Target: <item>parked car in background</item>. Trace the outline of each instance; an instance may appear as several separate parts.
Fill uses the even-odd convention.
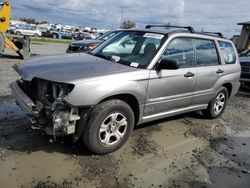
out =
[[[75,40],[82,40],[91,39],[95,39],[95,36],[94,35],[87,32],[85,32],[77,31],[79,32],[75,32],[72,34],[72,38]]]
[[[111,31],[107,32],[102,35],[99,36],[95,39],[82,40],[76,41],[71,42],[71,43],[66,51],[68,53],[72,53],[87,52],[93,49],[98,45],[104,41],[110,38],[119,32],[121,30],[114,30],[116,31]]]
[[[62,30],[58,29],[58,30],[51,29],[47,31],[47,37],[50,37],[54,39],[72,39],[72,33],[66,30]]]
[[[51,29],[50,25],[48,24],[40,24],[36,26],[36,29],[40,30],[42,34],[43,37],[46,37],[47,35],[47,31]]]
[[[248,49],[239,54],[240,58],[238,59],[240,59],[241,69],[241,76],[240,80],[243,85],[250,85],[250,49]]]
[[[11,34],[14,34],[15,30],[16,30],[17,26],[13,24],[9,24],[8,32]]]
[[[244,56],[250,57],[250,49],[247,49],[243,51],[244,52],[239,53],[239,57],[246,57]]]
[[[192,111],[202,111],[204,116],[211,119],[219,117],[225,109],[228,101],[239,90],[240,66],[236,49],[231,41],[222,37],[214,36],[195,32],[192,27],[181,27],[189,31],[180,31],[180,25],[176,31],[165,30],[166,25],[161,29],[144,29],[122,30],[108,40],[102,43],[89,53],[70,54],[30,58],[27,62],[16,67],[21,79],[11,84],[12,93],[17,102],[29,115],[33,123],[37,123],[39,128],[54,136],[72,134],[75,141],[80,138],[88,149],[97,154],[104,154],[112,152],[121,147],[128,139],[136,125]],[[119,46],[123,45],[124,49]]]
[[[15,29],[14,30],[14,34],[19,35],[36,36],[34,37],[42,36],[42,35],[41,31],[36,29],[32,27],[27,25],[28,26],[22,26],[18,27]]]

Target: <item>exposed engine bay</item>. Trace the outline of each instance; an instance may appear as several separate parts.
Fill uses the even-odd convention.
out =
[[[34,111],[36,111],[38,115],[36,117],[32,117],[32,123],[36,124],[40,128],[45,129],[47,134],[56,136],[75,133],[76,125],[76,121],[80,119],[80,117],[78,114],[78,107],[71,106],[65,102],[64,98],[71,92],[74,87],[74,85],[62,83],[58,83],[36,78],[31,80],[33,81],[28,81],[22,80],[18,82],[19,87],[23,90],[28,97],[34,102]]]

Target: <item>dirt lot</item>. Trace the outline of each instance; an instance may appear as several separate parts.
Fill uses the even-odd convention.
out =
[[[250,94],[240,93],[231,99],[225,112],[218,120],[204,120],[199,112],[181,115],[144,125],[136,128],[128,143],[118,151],[108,155],[102,156],[93,155],[85,148],[79,147],[79,143],[73,144],[70,137],[59,138],[56,142],[51,142],[50,138],[40,132],[31,129],[21,110],[15,105],[10,93],[9,84],[19,77],[11,67],[16,63],[24,62],[15,58],[13,53],[7,51],[5,56],[0,57],[0,165],[0,187],[121,187],[236,187],[250,187]],[[67,45],[59,44],[33,43],[32,47],[33,53],[38,54],[64,53]]]

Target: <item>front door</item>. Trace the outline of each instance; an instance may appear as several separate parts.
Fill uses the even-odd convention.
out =
[[[179,64],[179,69],[175,70],[151,70],[150,75],[148,86],[147,97],[146,104],[144,110],[144,116],[148,116],[155,115],[167,112],[171,110],[187,107],[191,104],[193,91],[195,87],[196,77],[196,69],[194,66],[195,59],[194,42],[192,38],[174,38],[170,43],[163,53],[164,58],[175,60]]]

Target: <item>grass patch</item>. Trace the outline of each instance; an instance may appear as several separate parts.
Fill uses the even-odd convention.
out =
[[[68,44],[73,40],[58,39],[43,38],[42,36],[41,38],[35,37],[31,37],[31,42],[40,42],[53,43],[57,43]]]
[[[56,43],[67,44],[71,43],[72,40],[62,39],[55,39],[43,37],[30,37],[31,42],[39,42],[52,43]],[[19,36],[11,34],[7,34],[8,37],[11,38],[23,38],[23,36]]]

